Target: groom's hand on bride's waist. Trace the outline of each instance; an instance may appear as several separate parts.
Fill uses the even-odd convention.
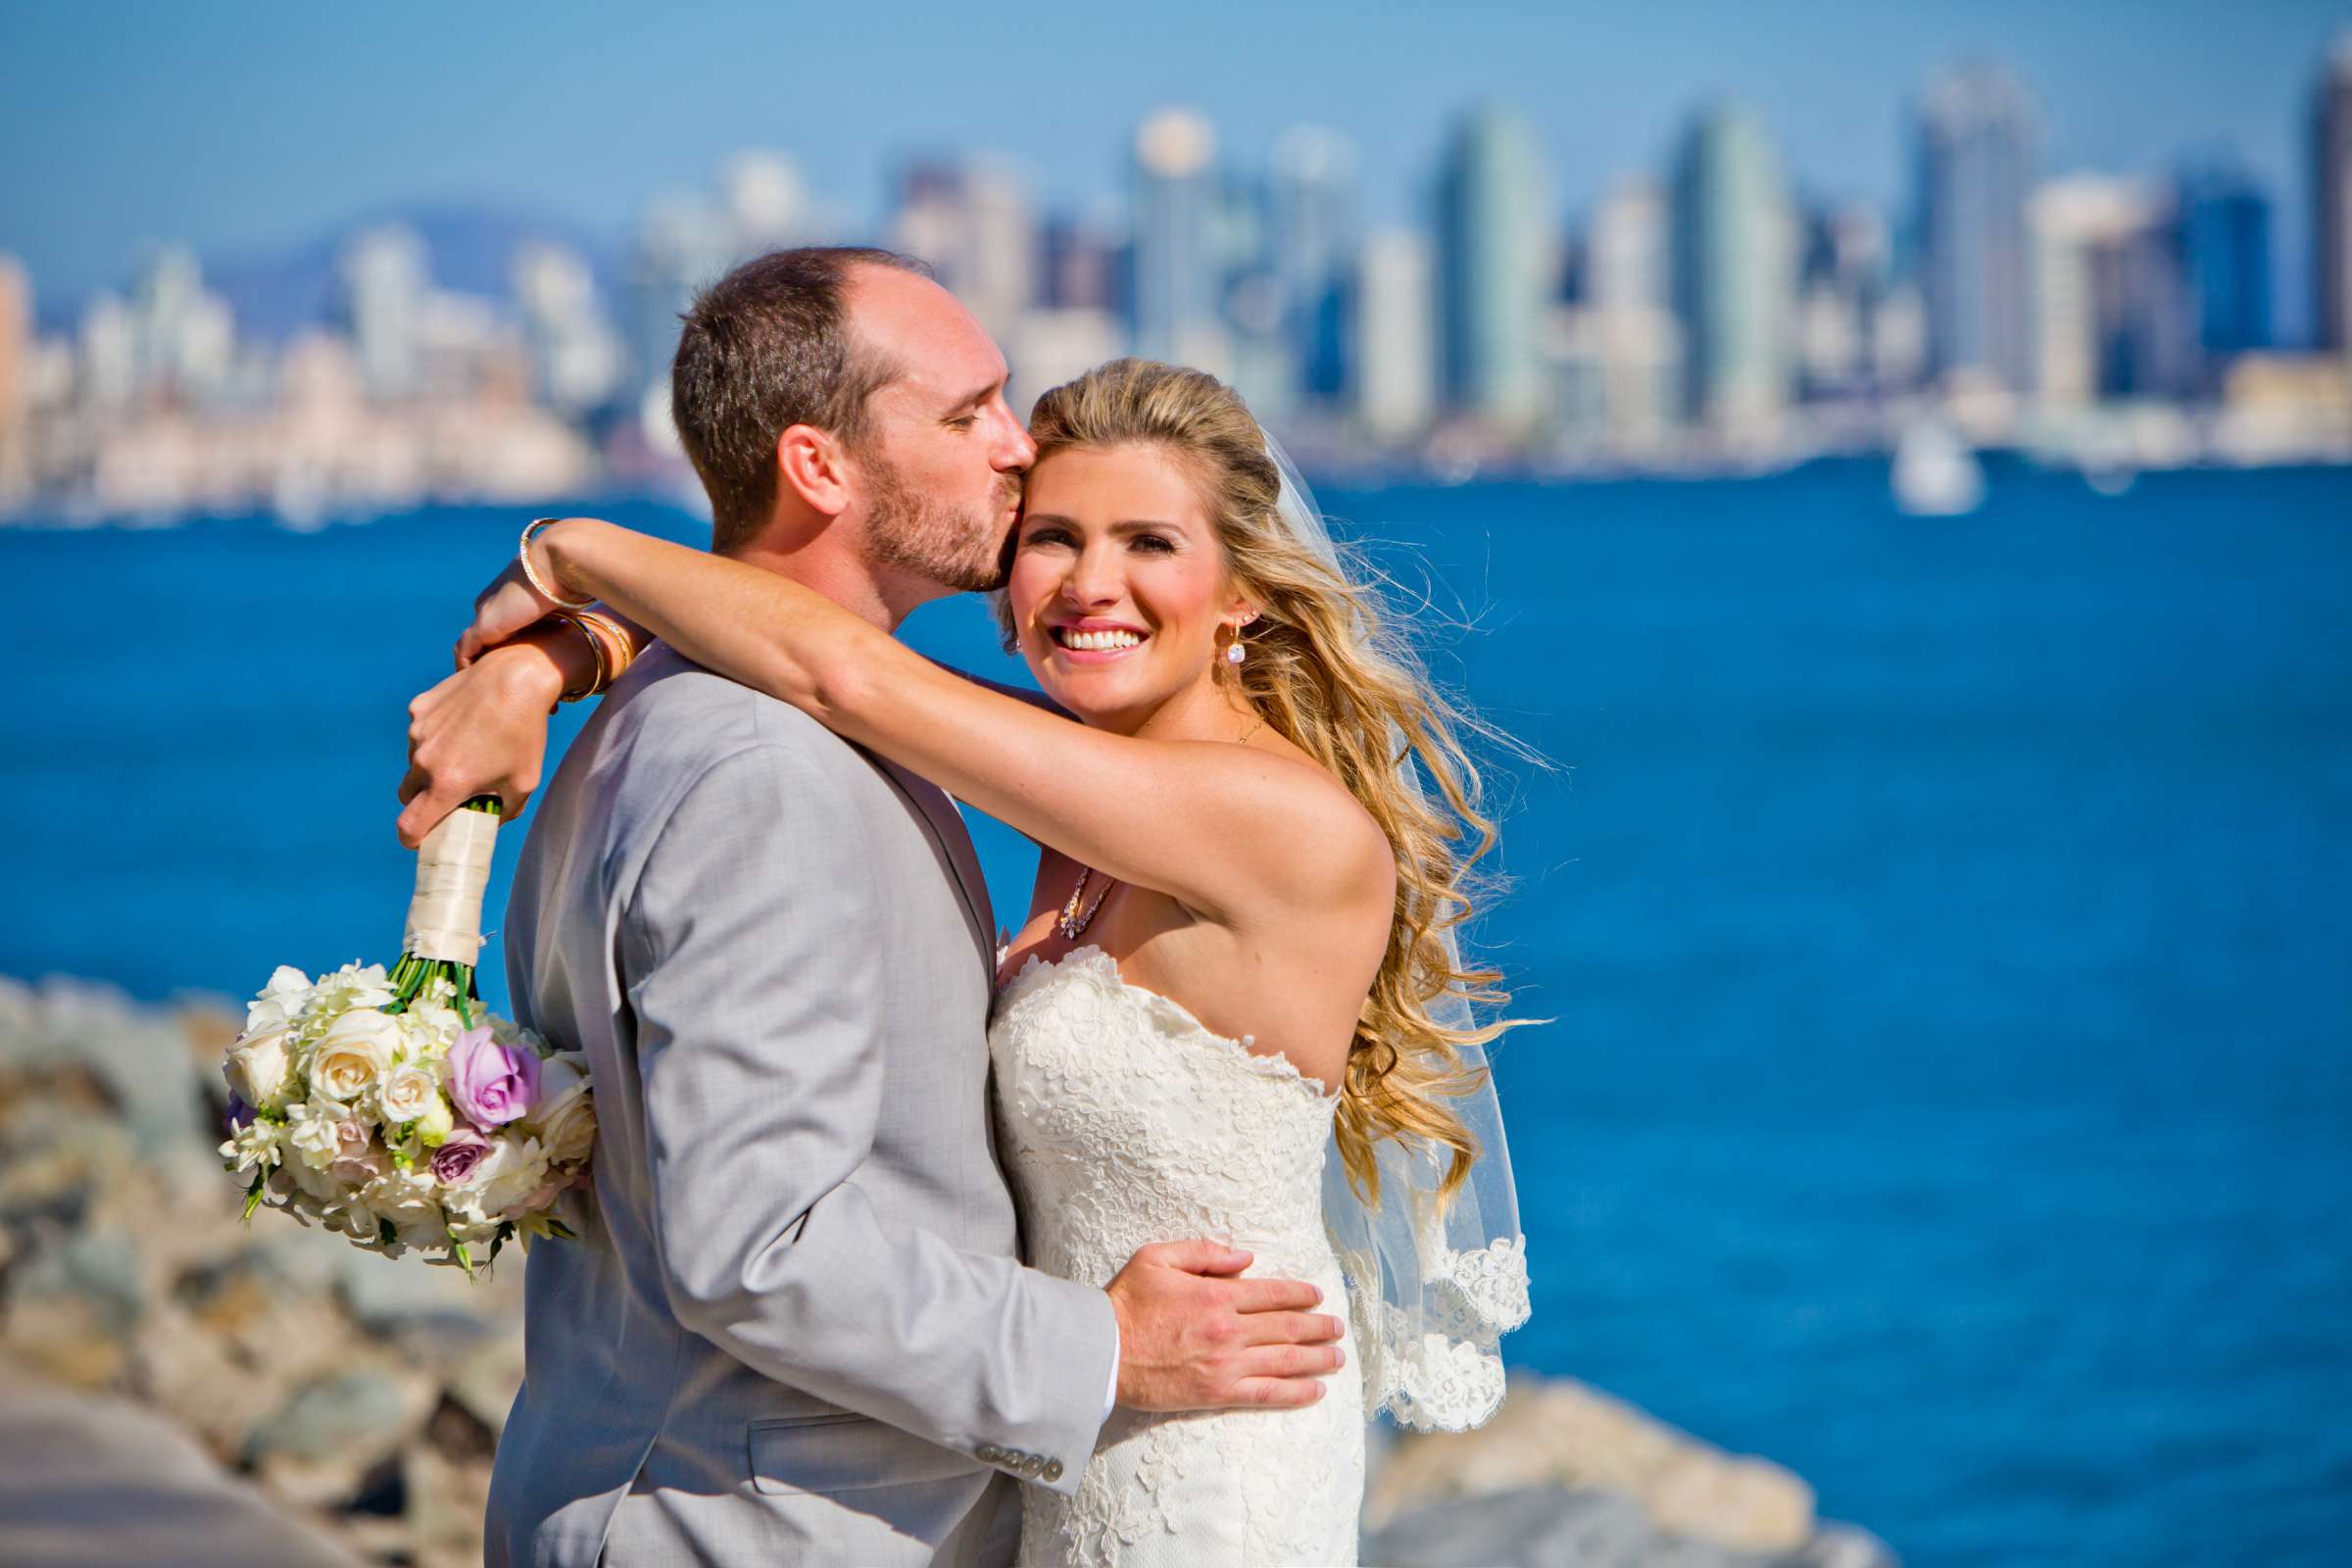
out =
[[[1279,1279],[1240,1278],[1252,1254],[1207,1241],[1154,1244],[1139,1250],[1107,1287],[1119,1328],[1118,1404],[1151,1411],[1298,1407],[1313,1403],[1325,1394],[1321,1379],[1345,1365],[1342,1319],[1316,1311],[1323,1293],[1312,1284]]]

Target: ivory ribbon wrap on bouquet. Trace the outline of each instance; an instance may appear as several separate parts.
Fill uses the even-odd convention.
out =
[[[421,958],[475,965],[481,946],[480,915],[492,862],[499,818],[485,811],[463,808],[454,811],[426,836],[419,849],[415,891],[407,920],[404,950]]]

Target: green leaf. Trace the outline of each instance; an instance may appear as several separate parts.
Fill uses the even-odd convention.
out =
[[[552,1216],[546,1221],[549,1234],[567,1241],[575,1241],[579,1238],[564,1222]]]
[[[252,1214],[263,1200],[266,1187],[266,1173],[257,1172],[247,1191],[240,1221],[249,1221]]]
[[[452,1256],[466,1272],[470,1283],[475,1277],[475,1266],[471,1260],[467,1245],[463,1242],[453,1242],[452,1247]]]

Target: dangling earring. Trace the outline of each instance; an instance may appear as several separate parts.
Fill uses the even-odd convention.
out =
[[[1245,661],[1246,653],[1242,641],[1242,630],[1257,618],[1256,612],[1251,612],[1228,628],[1232,640],[1223,656],[1229,663],[1239,665]]]

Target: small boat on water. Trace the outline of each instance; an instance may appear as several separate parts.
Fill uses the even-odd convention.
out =
[[[1913,516],[1949,516],[1970,514],[1982,504],[1984,492],[1984,468],[1971,449],[1950,427],[1933,420],[1910,425],[1899,439],[1890,471],[1890,486],[1897,509]]]

